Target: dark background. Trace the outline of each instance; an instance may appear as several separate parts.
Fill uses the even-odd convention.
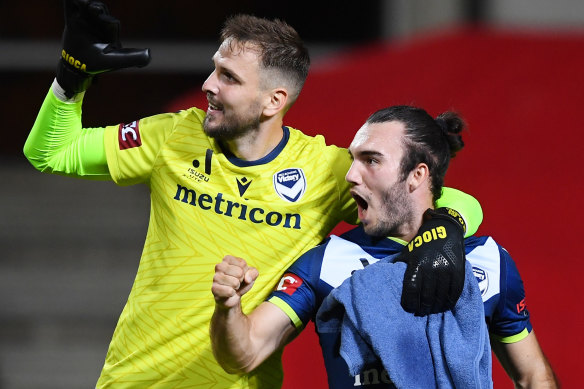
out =
[[[200,86],[212,69],[212,51],[199,49],[205,45],[212,47],[218,40],[219,31],[225,18],[235,13],[250,13],[257,16],[282,18],[295,27],[306,42],[331,49],[375,40],[379,38],[381,21],[378,16],[381,5],[380,0],[366,1],[356,11],[354,2],[344,1],[335,2],[333,6],[329,2],[297,1],[287,7],[273,1],[226,1],[218,2],[168,1],[164,3],[127,0],[107,4],[110,12],[122,21],[121,39],[128,48],[134,42],[150,47],[180,44],[185,52],[179,52],[172,58],[166,58],[167,51],[152,49],[152,62],[148,69],[125,70],[99,78],[86,98],[84,108],[84,125],[89,126],[120,122],[161,112],[170,99]],[[54,67],[50,58],[42,58],[42,63],[30,64],[31,52],[13,59],[14,65],[0,72],[0,80],[4,96],[1,111],[6,127],[12,129],[0,145],[0,154],[4,157],[21,158],[21,149],[32,121],[54,75]],[[1,6],[0,38],[14,44],[36,42],[41,45],[54,45],[55,50],[52,61],[56,65],[60,51],[57,44],[62,32],[64,20],[61,2],[54,1],[36,1],[32,13],[30,2],[7,2]],[[190,67],[185,58],[198,57],[197,64]],[[14,55],[5,51],[4,56]]]
[[[418,104],[434,114],[456,108],[469,122],[466,147],[449,170],[447,184],[474,194],[482,203],[486,218],[479,232],[493,235],[513,254],[526,285],[529,306],[539,340],[566,387],[578,387],[577,370],[584,323],[579,285],[582,258],[579,242],[581,213],[578,201],[582,194],[580,105],[583,100],[584,36],[584,6],[578,0],[544,1],[442,1],[438,5],[420,0],[296,2],[240,1],[204,2],[182,1],[151,2],[129,1],[107,2],[111,12],[122,21],[122,42],[129,47],[151,47],[153,59],[147,68],[124,70],[99,77],[84,99],[83,116],[84,126],[114,124],[192,105],[206,106],[199,88],[210,71],[218,33],[224,18],[239,11],[284,19],[297,29],[310,49],[314,64],[302,96],[287,116],[287,123],[311,134],[324,133],[328,141],[346,147],[363,120],[375,109],[394,103]],[[36,173],[21,153],[24,142],[53,79],[63,21],[61,1],[0,2],[0,112],[3,123],[0,164],[0,388],[67,388],[94,387],[115,325],[132,284],[145,235],[149,208],[148,190],[140,186],[119,188],[114,185]],[[318,388],[324,385],[323,365],[310,327],[285,352],[286,388]],[[512,387],[495,360],[495,387]]]

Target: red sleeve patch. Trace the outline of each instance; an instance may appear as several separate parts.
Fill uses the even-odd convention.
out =
[[[517,309],[517,313],[520,313],[526,309],[526,305],[525,298],[524,298],[516,305]]]
[[[289,295],[291,295],[301,286],[303,282],[301,278],[296,275],[292,273],[285,273],[282,277],[276,288],[277,291],[281,291]]]
[[[139,121],[134,121],[129,124],[123,124],[123,123],[119,125],[118,137],[119,145],[120,150],[129,149],[129,148],[138,147],[142,145],[140,136],[139,127]]]

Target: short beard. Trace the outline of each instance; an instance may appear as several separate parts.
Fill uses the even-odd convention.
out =
[[[365,231],[368,235],[375,237],[402,236],[401,232],[411,224],[413,220],[413,206],[407,194],[405,179],[394,183],[383,195],[383,207],[382,211],[383,217],[378,221],[377,225],[371,227],[370,229],[366,228]]]
[[[217,140],[232,140],[241,137],[259,129],[260,121],[260,115],[245,118],[235,117],[225,117],[222,123],[215,127],[211,127],[207,115],[203,122],[203,128],[206,135]],[[254,111],[259,110],[259,105],[250,107],[250,111]]]
[[[243,136],[249,133],[259,129],[260,119],[259,117],[242,124],[241,123],[237,126],[227,124],[223,124],[217,127],[213,128],[209,128],[206,117],[203,123],[203,128],[207,136],[219,140],[232,140]]]

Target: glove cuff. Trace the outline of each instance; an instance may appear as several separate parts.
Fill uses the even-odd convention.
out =
[[[425,213],[425,217],[435,218],[439,218],[452,221],[455,224],[462,229],[463,237],[466,233],[466,223],[464,219],[461,214],[457,211],[451,208],[446,207],[442,207],[434,210],[429,208]]]
[[[69,99],[79,93],[86,91],[91,84],[93,76],[84,72],[79,71],[71,67],[64,59],[60,59],[57,68],[57,73],[56,77],[58,84],[62,87],[65,92],[65,96]]]

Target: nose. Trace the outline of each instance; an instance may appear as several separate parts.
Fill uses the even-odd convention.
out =
[[[218,90],[217,89],[217,82],[216,71],[214,70],[208,77],[205,81],[202,86],[202,91],[206,94],[208,93],[217,94]]]
[[[353,161],[350,168],[346,174],[345,179],[348,182],[354,185],[357,185],[361,183],[361,175],[359,174],[358,167],[356,161]]]

